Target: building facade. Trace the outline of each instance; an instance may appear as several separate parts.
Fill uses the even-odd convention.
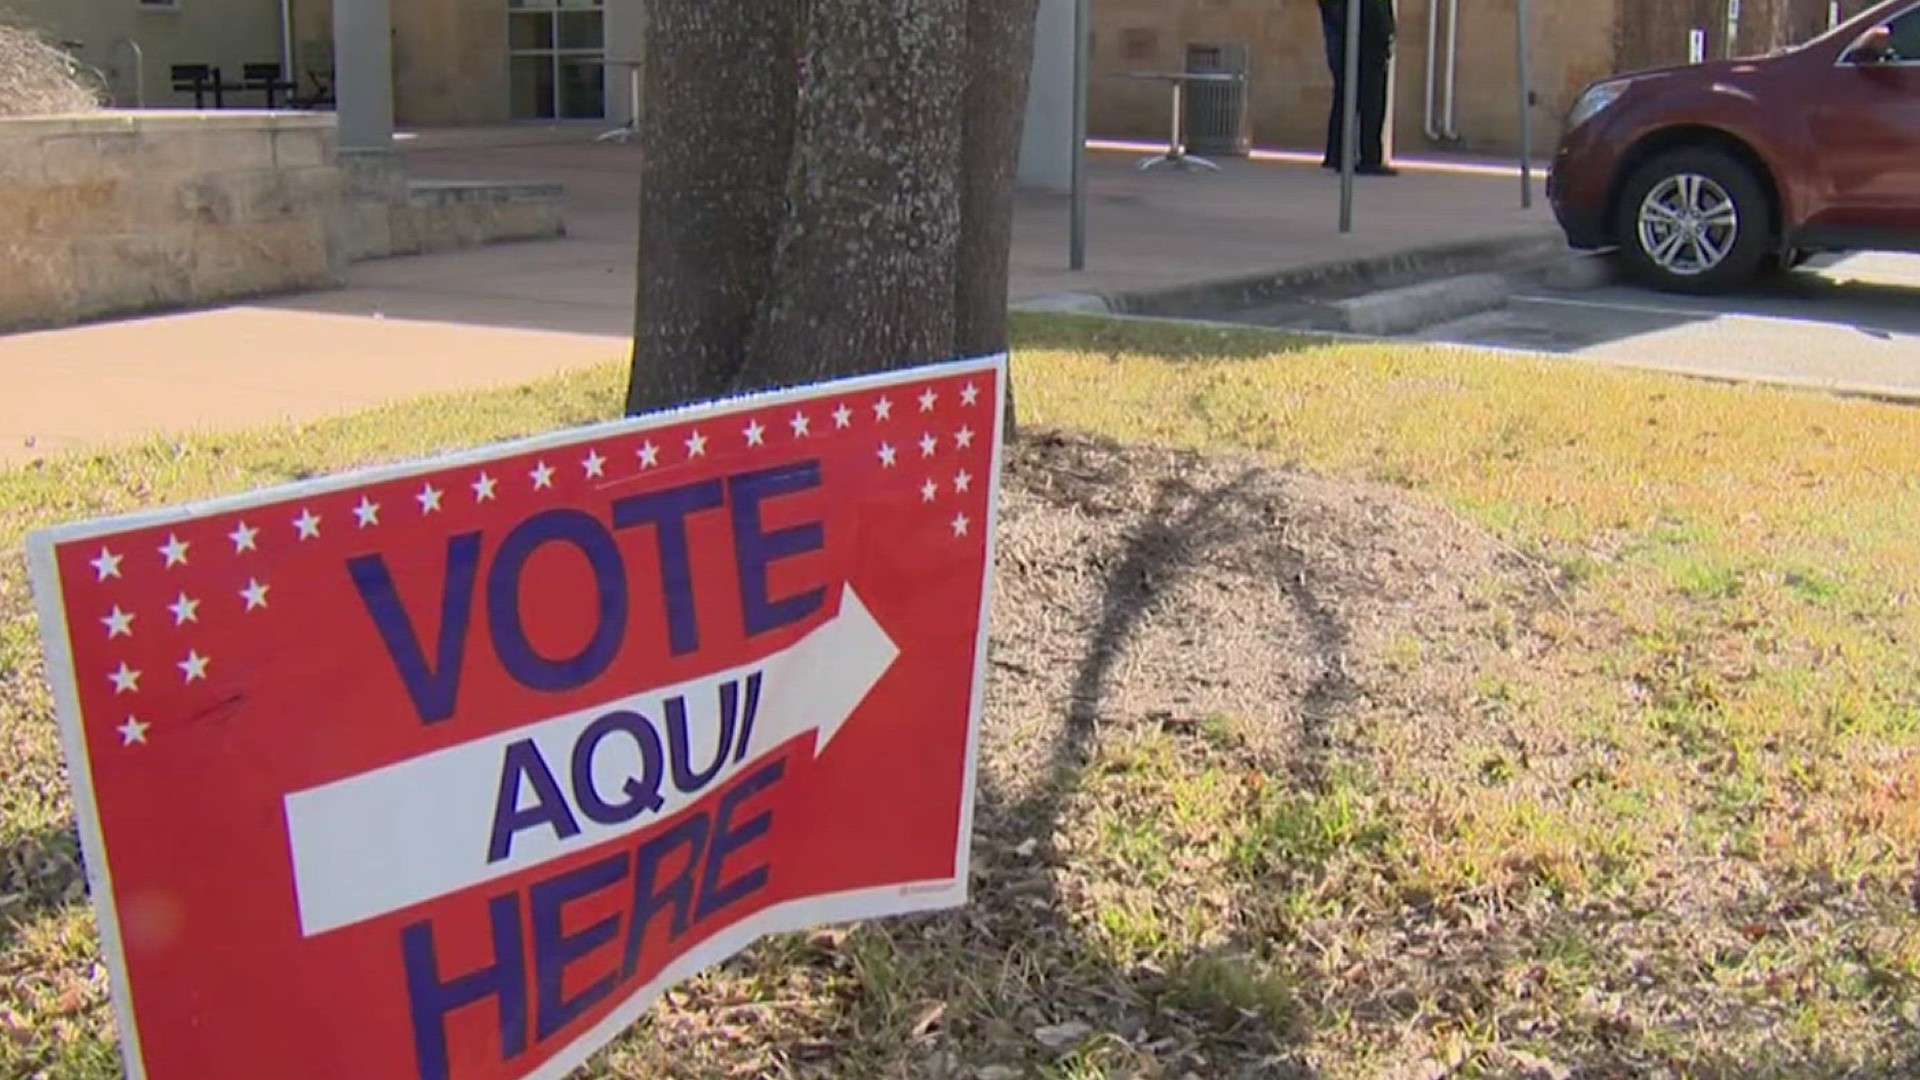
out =
[[[1170,132],[1167,84],[1129,74],[1184,69],[1199,56],[1241,58],[1247,77],[1246,113],[1254,146],[1318,149],[1324,141],[1331,90],[1316,0],[1093,0],[1092,82],[1089,91],[1089,130],[1096,137],[1164,141]],[[1707,57],[1727,55],[1729,14],[1738,13],[1733,50],[1748,55],[1803,41],[1826,29],[1831,18],[1855,15],[1874,0],[1554,0],[1529,0],[1530,103],[1528,120],[1534,148],[1549,151],[1576,96],[1590,81],[1620,71],[1688,61],[1692,32],[1702,32]],[[1435,149],[1487,154],[1513,154],[1520,143],[1518,0],[1398,0],[1391,131],[1392,144],[1401,152]]]
[[[193,107],[193,94],[174,90],[170,72],[174,65],[202,64],[220,68],[225,79],[238,82],[246,64],[280,62],[285,44],[283,10],[279,0],[0,0],[0,10],[14,23],[36,30],[102,75],[118,107]],[[262,107],[265,103],[236,93],[233,103]]]
[[[395,0],[392,7],[394,118],[399,125],[414,127],[511,123],[517,121],[598,120],[624,124],[630,116],[644,23],[643,0]],[[333,55],[333,0],[290,0],[294,7],[295,49],[299,64],[312,65]]]
[[[605,120],[610,126],[627,122],[637,101],[645,0],[379,0],[390,12],[394,122],[405,127],[506,124],[518,121]],[[1247,72],[1244,125],[1254,145],[1315,149],[1323,142],[1331,88],[1315,0],[1094,0],[1088,129],[1097,138],[1165,140],[1170,128],[1168,83],[1135,75],[1186,69],[1199,57],[1230,57]],[[2,0],[20,21],[38,28],[105,75],[119,106],[192,107],[193,93],[176,89],[169,70],[180,63],[219,66],[225,79],[237,82],[244,65],[280,62],[307,97],[334,86],[334,0]],[[1575,96],[1591,80],[1619,70],[1687,61],[1692,34],[1699,31],[1709,57],[1728,51],[1730,10],[1740,11],[1731,37],[1738,52],[1751,54],[1805,39],[1872,3],[1866,0],[1530,0],[1531,128],[1534,147],[1548,151]],[[1396,0],[1399,27],[1389,139],[1397,150],[1447,149],[1486,154],[1512,154],[1520,140],[1517,0]],[[1042,0],[1029,127],[1029,157],[1065,130],[1070,97],[1072,0]],[[228,106],[262,107],[261,94],[229,93]]]
[[[522,120],[605,120],[612,126],[629,120],[643,24],[643,0],[391,0],[394,111],[397,124],[416,127],[510,123]],[[334,82],[334,10],[332,0],[0,0],[17,21],[68,47],[80,60],[103,74],[119,107],[190,108],[196,104],[192,91],[176,89],[170,73],[176,65],[202,64],[220,68],[225,82],[238,82],[248,64],[281,64],[304,97],[324,95]],[[232,91],[225,95],[228,107],[264,108],[261,93]]]

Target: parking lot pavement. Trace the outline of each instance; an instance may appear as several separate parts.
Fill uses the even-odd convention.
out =
[[[1523,285],[1501,307],[1409,334],[1410,339],[1574,356],[1709,376],[1772,381],[1920,398],[1920,255],[1861,255],[1820,260],[1734,295],[1702,298],[1671,295],[1617,283],[1578,291]]]

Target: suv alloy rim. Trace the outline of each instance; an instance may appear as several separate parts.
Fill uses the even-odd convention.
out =
[[[1660,269],[1681,276],[1695,276],[1709,271],[1722,264],[1733,249],[1739,234],[1739,213],[1729,193],[1714,180],[1697,174],[1685,173],[1668,177],[1653,188],[1642,202],[1638,215],[1638,234],[1641,248]]]

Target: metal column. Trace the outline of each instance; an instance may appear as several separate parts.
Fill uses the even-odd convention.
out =
[[[1516,32],[1517,44],[1520,166],[1522,183],[1522,208],[1531,208],[1533,203],[1531,109],[1529,29],[1530,0],[1516,0]]]
[[[1344,63],[1345,79],[1342,108],[1340,233],[1352,232],[1355,161],[1357,152],[1357,93],[1358,89],[1361,0],[1348,0]]]
[[[1090,14],[1090,0],[1075,0],[1074,29],[1074,71],[1071,166],[1070,269],[1077,271],[1085,269],[1087,191],[1085,166],[1090,68],[1089,58],[1091,25]]]

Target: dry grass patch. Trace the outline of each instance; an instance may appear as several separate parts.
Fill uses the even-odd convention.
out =
[[[0,117],[66,114],[93,110],[101,105],[101,86],[78,68],[69,57],[31,29],[15,25],[5,7],[0,7]]]
[[[593,1076],[1041,1077],[1894,1077],[1915,1071],[1920,975],[1914,870],[1920,847],[1920,672],[1916,674],[1920,413],[1886,406],[1449,351],[1319,346],[1266,334],[1023,316],[1015,374],[1028,432],[1010,454],[1000,548],[973,906],[948,915],[774,939],[683,987],[589,1070]],[[17,553],[0,568],[0,1074],[105,1080],[118,1066]],[[167,443],[0,474],[0,548],[44,522],[209,494],[595,418],[618,408],[619,373],[609,368],[510,393],[460,396],[293,430]]]

